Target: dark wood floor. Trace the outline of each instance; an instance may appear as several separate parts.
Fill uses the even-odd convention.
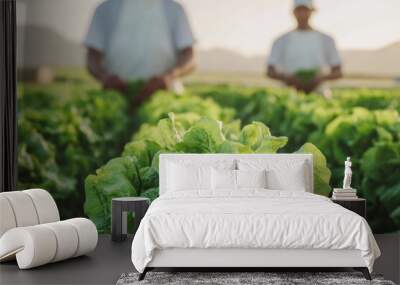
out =
[[[0,285],[27,284],[115,284],[121,274],[125,272],[130,272],[135,271],[130,259],[131,239],[121,243],[112,243],[109,235],[100,235],[97,249],[89,255],[28,270],[19,270],[15,262],[4,263],[0,265]],[[382,257],[377,260],[375,267],[375,272],[383,274],[385,278],[393,281],[396,283],[400,283],[400,234],[393,235],[377,235],[376,238],[382,252]]]
[[[83,256],[68,260],[59,262],[28,270],[19,270],[15,262],[4,263],[0,265],[0,285],[23,284],[102,284],[115,284],[122,273],[135,271],[130,258],[131,246],[131,239],[124,242],[118,243],[112,242],[109,235],[100,235],[98,245],[95,251],[87,256]]]

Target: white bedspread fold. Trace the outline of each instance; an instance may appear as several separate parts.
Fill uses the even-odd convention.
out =
[[[231,192],[223,191],[217,194],[194,191],[166,194],[160,197],[153,202],[141,223],[132,243],[132,261],[136,269],[141,273],[151,260],[155,249],[176,248],[270,248],[279,249],[283,248],[296,249],[359,249],[367,266],[372,273],[373,261],[380,256],[380,252],[369,226],[364,218],[332,202],[328,198],[305,192],[249,189]]]

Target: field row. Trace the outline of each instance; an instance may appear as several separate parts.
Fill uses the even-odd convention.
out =
[[[314,154],[315,189],[318,194],[329,195],[331,188],[341,186],[343,175],[343,163],[347,155],[352,157],[354,173],[353,185],[368,202],[368,221],[375,232],[391,232],[400,229],[400,179],[394,174],[400,170],[400,90],[359,89],[335,90],[331,101],[315,95],[309,96],[295,93],[287,89],[265,89],[222,86],[192,85],[186,95],[180,96],[167,92],[158,92],[133,115],[128,115],[129,104],[139,85],[132,83],[129,96],[82,87],[70,88],[63,86],[25,86],[19,101],[19,155],[18,159],[19,175],[19,188],[42,187],[48,189],[56,199],[62,215],[68,217],[82,214],[83,210],[96,224],[101,232],[109,231],[111,198],[121,196],[146,196],[152,199],[158,196],[158,154],[162,152],[218,153],[245,153],[308,152]]]

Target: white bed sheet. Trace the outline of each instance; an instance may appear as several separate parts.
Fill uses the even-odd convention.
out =
[[[143,219],[134,238],[132,246],[132,261],[136,269],[141,273],[152,259],[155,249],[180,248],[248,248],[291,249],[358,249],[371,273],[374,261],[381,254],[367,222],[360,216],[332,202],[328,198],[306,192],[257,189],[248,189],[237,191],[221,191],[213,193],[195,191],[173,192],[165,194],[154,201]]]

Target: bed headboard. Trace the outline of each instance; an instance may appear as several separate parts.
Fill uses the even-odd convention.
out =
[[[308,182],[306,191],[312,193],[313,193],[313,159],[312,154],[174,154],[168,153],[170,154],[160,154],[159,165],[159,190],[160,196],[166,192],[167,170],[167,163],[170,162],[182,163],[192,165],[203,165],[208,164],[213,165],[222,161],[231,161],[236,165],[236,161],[240,159],[246,159],[267,160],[268,162],[281,161],[286,161],[289,163],[293,161],[304,161],[307,170],[305,175]]]

